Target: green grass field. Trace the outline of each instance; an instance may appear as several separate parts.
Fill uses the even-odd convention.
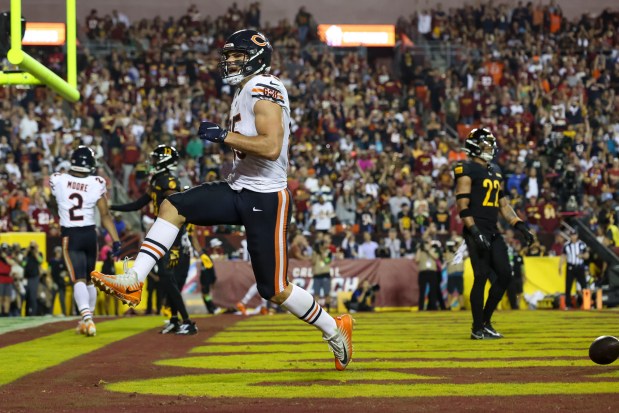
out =
[[[104,385],[106,390],[121,393],[246,398],[286,398],[407,397],[560,395],[619,393],[619,361],[607,366],[597,366],[588,359],[588,347],[595,338],[602,335],[619,335],[619,312],[504,311],[496,313],[494,326],[506,336],[502,340],[470,341],[470,313],[462,311],[426,313],[407,312],[356,314],[353,361],[345,372],[334,371],[332,356],[318,331],[289,315],[243,317],[222,331],[201,340],[181,358],[165,358],[164,348],[155,365],[173,367],[169,376],[110,382]],[[94,351],[120,340],[135,340],[137,334],[148,331],[147,340],[162,339],[155,332],[162,320],[154,317],[134,317],[103,322],[95,339],[76,339],[74,331],[65,331],[22,343],[0,348],[0,365],[5,367],[0,385],[6,384],[26,375],[62,363],[68,359]],[[201,319],[199,324],[208,325],[210,319]]]
[[[211,338],[182,358],[160,360],[157,364],[188,368],[187,375],[110,384],[107,388],[113,391],[172,395],[176,394],[236,397],[271,397],[279,398],[302,397],[351,397],[361,394],[367,397],[400,397],[423,396],[564,394],[619,392],[619,372],[615,366],[596,366],[588,359],[588,348],[593,339],[601,335],[619,335],[619,313],[537,311],[499,312],[495,325],[507,338],[500,340],[473,341],[469,339],[470,314],[466,312],[442,313],[389,313],[355,314],[354,351],[353,361],[345,372],[335,372],[327,345],[321,341],[319,333],[288,316],[255,317],[242,321]],[[478,369],[492,369],[488,377],[500,371],[505,376],[513,372],[530,374],[529,379],[519,379],[517,387],[511,382],[501,383],[487,377],[479,379],[479,383],[454,383],[452,378],[471,374]],[[580,367],[596,369],[574,382],[566,383],[560,372],[567,368],[571,374]],[[544,381],[543,387],[535,376],[537,368],[556,368],[558,381]]]

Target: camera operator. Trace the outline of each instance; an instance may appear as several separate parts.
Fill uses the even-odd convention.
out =
[[[43,256],[39,249],[37,242],[32,241],[26,253],[24,271],[27,282],[27,290],[26,299],[27,303],[26,308],[26,315],[37,315],[38,308],[37,295],[40,279],[40,266],[43,260]]]
[[[0,246],[0,317],[6,317],[9,315],[13,285],[13,279],[11,276],[11,268],[15,263],[10,254],[10,249],[8,244],[4,243]]]
[[[415,257],[418,267],[419,272],[418,276],[419,296],[418,306],[420,311],[424,310],[426,295],[426,290],[429,285],[428,303],[427,310],[437,310],[437,305],[439,268],[438,264],[440,257],[440,251],[433,243],[431,239],[425,237]]]
[[[448,279],[447,283],[448,295],[448,307],[451,308],[457,303],[457,307],[464,310],[463,287],[464,259],[455,260],[456,257],[458,246],[462,241],[456,237],[454,237],[446,242],[445,263],[446,261]]]
[[[350,300],[345,302],[345,305],[349,312],[374,311],[375,294],[380,288],[378,284],[373,285],[372,286],[368,280],[364,280],[361,285],[353,293]]]

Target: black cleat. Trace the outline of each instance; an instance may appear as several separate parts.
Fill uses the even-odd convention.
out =
[[[181,326],[178,320],[174,320],[170,320],[166,325],[160,332],[160,334],[172,334],[176,333],[180,330]]]
[[[470,338],[473,340],[480,340],[484,339],[484,333],[483,329],[478,329],[480,330],[472,330]]]
[[[492,326],[491,323],[486,323],[484,326],[483,331],[484,335],[491,339],[499,339],[504,337],[501,333],[497,332]]]
[[[181,324],[179,330],[175,332],[178,335],[193,335],[197,334],[198,330],[196,325],[195,322],[190,321],[185,323]]]

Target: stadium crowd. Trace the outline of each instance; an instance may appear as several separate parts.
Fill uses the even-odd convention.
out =
[[[459,241],[462,224],[454,208],[452,162],[463,159],[462,139],[470,129],[481,125],[494,131],[500,150],[498,158],[512,206],[537,233],[540,241],[523,254],[560,254],[562,216],[585,215],[601,240],[609,245],[619,245],[619,230],[615,231],[619,193],[619,51],[618,16],[607,10],[596,16],[585,14],[572,22],[562,16],[561,7],[553,0],[548,4],[483,4],[443,10],[441,5],[399,18],[396,27],[399,40],[392,68],[361,49],[332,49],[317,41],[316,24],[310,12],[302,8],[293,21],[265,22],[257,2],[242,10],[235,3],[222,16],[203,16],[193,4],[181,18],[130,21],[121,11],[102,16],[93,9],[80,29],[79,80],[81,101],[69,105],[45,88],[0,88],[0,231],[44,231],[51,239],[60,235],[57,222],[49,208],[49,174],[67,169],[70,152],[80,143],[93,147],[99,162],[109,164],[113,177],[98,169],[111,185],[116,178],[132,197],[142,193],[147,180],[146,157],[157,144],[173,144],[183,157],[178,173],[183,187],[224,178],[230,170],[233,154],[222,146],[200,141],[195,133],[201,118],[225,124],[233,90],[220,82],[218,50],[227,36],[243,26],[262,30],[275,46],[273,71],[288,88],[293,114],[289,183],[295,201],[290,243],[312,244],[302,237],[313,238],[318,231],[332,234],[332,250],[344,258],[412,257],[425,242]],[[30,52],[52,69],[63,72],[64,53],[52,48]],[[449,65],[434,64],[427,50],[443,50],[455,46],[457,51]],[[240,231],[239,228],[215,227],[209,233]],[[113,43],[106,54],[94,46]],[[507,229],[508,242],[518,244],[518,239]]]

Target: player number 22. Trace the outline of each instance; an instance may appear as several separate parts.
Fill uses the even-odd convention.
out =
[[[492,207],[499,207],[499,201],[500,181],[496,180],[484,179],[483,184],[482,182],[483,187],[487,189],[486,195],[482,204],[483,206]],[[493,190],[495,192],[493,198],[492,194]]]

